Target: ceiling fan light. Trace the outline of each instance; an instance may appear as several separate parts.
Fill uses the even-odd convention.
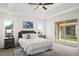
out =
[[[44,6],[40,5],[39,8],[42,8]]]

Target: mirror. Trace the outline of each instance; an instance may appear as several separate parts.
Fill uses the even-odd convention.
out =
[[[4,20],[5,33],[5,37],[8,38],[13,38],[13,21],[11,20]]]

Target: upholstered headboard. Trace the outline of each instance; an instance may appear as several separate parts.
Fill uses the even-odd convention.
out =
[[[18,33],[18,38],[22,38],[22,34],[26,34],[30,33],[34,34],[32,33],[36,34],[36,32],[34,31],[25,31],[27,30],[23,31],[25,30],[21,31]]]

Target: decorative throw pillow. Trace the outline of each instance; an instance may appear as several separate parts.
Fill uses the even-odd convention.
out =
[[[26,39],[26,34],[22,34],[22,38],[25,39]]]
[[[28,33],[26,39],[30,39],[30,35]]]
[[[38,36],[37,34],[30,34],[30,39],[34,39],[39,37]]]

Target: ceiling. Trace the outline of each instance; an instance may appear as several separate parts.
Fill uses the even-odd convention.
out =
[[[55,16],[60,14],[65,11],[69,10],[69,11],[74,9],[79,8],[79,4],[77,3],[55,3],[52,5],[46,6],[47,8],[47,10],[42,9],[38,8],[37,10],[33,9],[35,8],[35,6],[27,4],[28,3],[0,3],[0,12],[3,13],[16,15],[29,17],[40,18],[38,17],[44,18],[52,16]]]

